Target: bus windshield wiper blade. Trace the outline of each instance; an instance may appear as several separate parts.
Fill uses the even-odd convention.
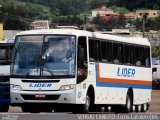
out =
[[[45,65],[43,65],[42,71],[46,71],[50,73],[52,75],[50,76],[55,76],[53,72]]]

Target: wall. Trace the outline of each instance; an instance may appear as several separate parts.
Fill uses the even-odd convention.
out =
[[[3,32],[3,23],[0,23],[0,41],[3,40],[4,37]]]
[[[3,31],[4,33],[4,39],[7,40],[14,39],[15,35],[21,31],[15,30],[5,30]]]

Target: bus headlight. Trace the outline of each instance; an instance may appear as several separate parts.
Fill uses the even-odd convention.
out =
[[[59,90],[61,91],[73,89],[73,85],[65,85],[61,86]]]
[[[10,89],[14,90],[18,90],[21,91],[22,90],[21,86],[17,85],[10,85]]]

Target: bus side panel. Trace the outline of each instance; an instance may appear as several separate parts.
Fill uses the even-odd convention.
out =
[[[134,101],[138,99],[139,99],[138,102],[134,102],[134,104],[140,104],[145,103],[150,101],[150,97],[151,85],[152,84],[151,79],[152,81],[151,74],[151,70],[150,68],[146,68],[129,66],[117,65],[112,64],[98,63],[100,64],[96,64],[96,102],[97,104],[101,103],[112,104],[125,104],[127,93],[127,92],[129,88],[134,89],[133,94]],[[107,96],[108,100],[103,101],[104,98],[105,100]],[[142,73],[144,73],[147,75],[142,75]]]
[[[147,103],[149,103],[151,100],[151,90],[147,89],[135,89],[133,90],[134,96],[133,104],[136,105]]]
[[[119,88],[114,86],[109,82],[105,81],[101,81],[101,78],[109,78],[112,73],[112,75],[113,77],[114,72],[112,72],[113,64],[112,67],[108,67],[108,65],[103,63],[98,63],[95,65],[96,73],[96,97],[95,104],[123,104],[125,103],[127,88]],[[111,74],[108,73],[109,70]],[[104,77],[100,76],[103,75]],[[119,94],[120,93],[122,94]]]

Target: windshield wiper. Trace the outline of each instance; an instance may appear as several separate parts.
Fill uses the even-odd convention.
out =
[[[53,72],[45,65],[42,66],[42,71],[46,71],[50,73],[52,75],[50,76],[55,76]]]
[[[55,76],[53,72],[45,65],[46,63],[44,58],[43,60],[42,64],[43,62],[42,67],[42,72],[45,71],[49,72],[51,75],[51,76]]]

